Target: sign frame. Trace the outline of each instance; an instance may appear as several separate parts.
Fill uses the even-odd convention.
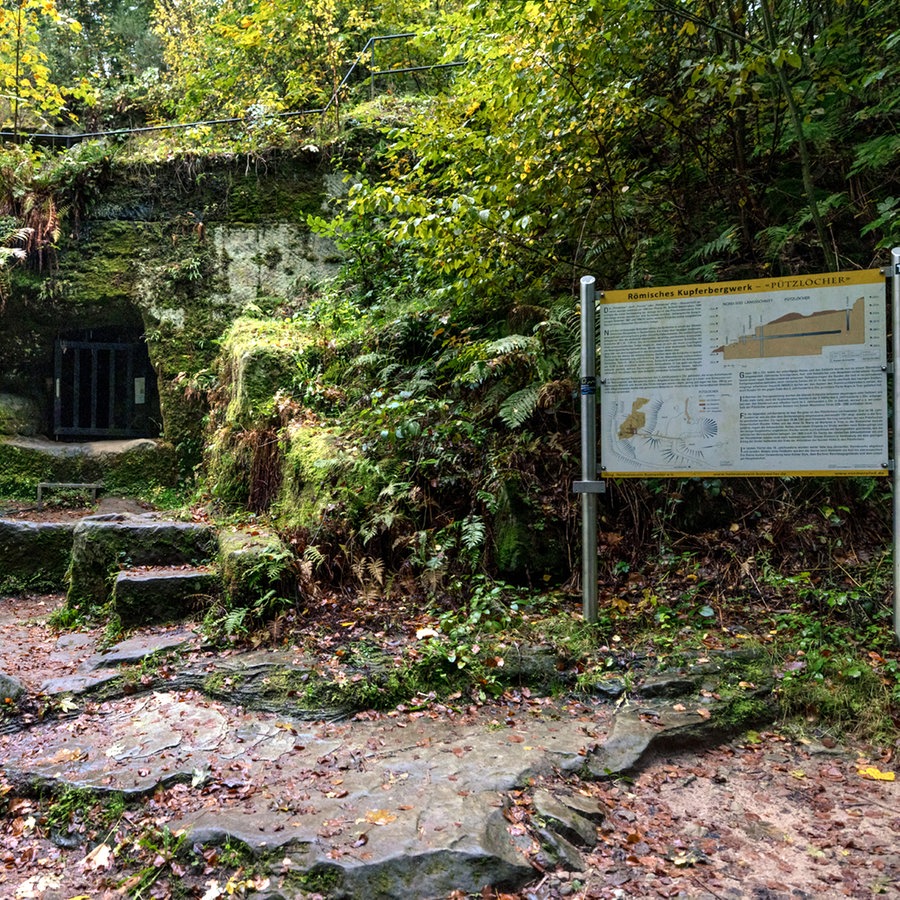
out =
[[[889,475],[886,297],[883,270],[867,270],[611,291],[600,294],[600,345],[601,473],[605,478]]]

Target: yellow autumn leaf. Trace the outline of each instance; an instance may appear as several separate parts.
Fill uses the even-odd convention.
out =
[[[861,777],[875,780],[888,781],[895,781],[895,773],[893,772],[882,771],[873,766],[869,766],[858,769],[858,773]]]
[[[385,825],[397,820],[397,816],[387,810],[380,809],[378,810],[371,810],[366,813],[365,817],[365,821],[370,824],[379,825]]]

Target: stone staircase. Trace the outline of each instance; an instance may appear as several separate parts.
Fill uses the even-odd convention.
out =
[[[119,617],[123,627],[169,622],[184,618],[219,594],[221,582],[218,573],[218,543],[216,530],[210,525],[160,519],[154,514],[132,515],[112,513],[85,517],[74,527],[68,577],[67,605],[72,609],[95,612],[102,610]]]
[[[256,527],[251,531],[169,519],[157,513],[113,513],[94,514],[66,523],[33,522],[0,518],[0,594],[24,590],[65,591],[68,610],[93,617],[117,619],[124,629],[174,622],[200,615],[224,593],[231,605],[249,605],[269,590],[285,590],[290,579],[291,554],[275,533]]]

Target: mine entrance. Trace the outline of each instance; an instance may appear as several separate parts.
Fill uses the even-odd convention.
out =
[[[159,407],[155,379],[145,345],[142,341],[65,339],[60,337],[55,344],[54,408],[54,435],[57,439],[90,438],[121,438],[154,436],[158,429],[153,427],[153,409]]]

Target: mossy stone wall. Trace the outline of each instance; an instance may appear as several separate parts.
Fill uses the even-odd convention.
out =
[[[158,384],[162,435],[176,447],[183,473],[201,459],[205,391],[213,384],[218,341],[234,319],[247,309],[266,312],[291,303],[313,282],[336,272],[338,256],[333,245],[309,234],[307,215],[321,212],[325,197],[325,175],[317,153],[272,153],[265,157],[183,157],[158,165],[119,164],[112,158],[57,203],[67,208],[55,261],[47,261],[41,270],[15,269],[12,293],[0,327],[0,390],[36,398],[42,430],[49,433],[51,425],[54,340],[61,334],[115,328],[145,337]]]

